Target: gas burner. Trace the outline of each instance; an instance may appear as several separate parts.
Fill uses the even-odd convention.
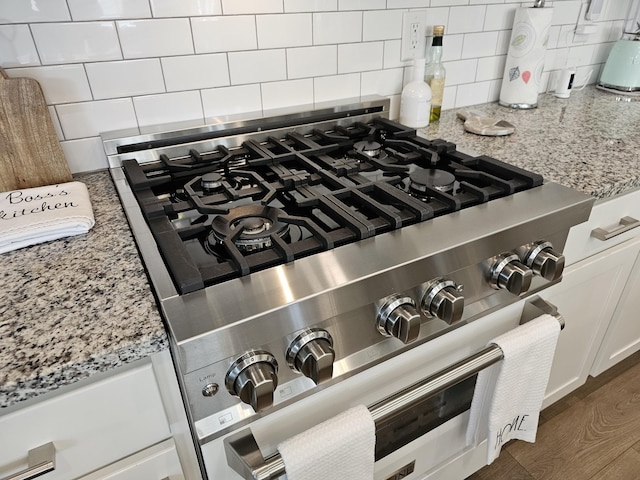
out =
[[[364,154],[370,157],[378,157],[381,152],[382,144],[373,140],[363,140],[365,141],[356,142],[354,145],[355,150]]]
[[[204,192],[208,192],[217,191],[223,187],[222,181],[223,177],[220,173],[214,172],[210,172],[202,175],[201,180],[201,186]]]
[[[451,193],[454,187],[455,177],[452,173],[438,169],[429,169],[419,168],[410,173],[410,183],[409,188],[411,193],[417,196],[422,197],[428,196],[428,189],[431,189],[446,193]]]
[[[278,217],[286,214],[278,208],[255,205],[248,205],[234,208],[228,214],[216,216],[211,225],[212,230],[207,239],[207,246],[212,254],[216,246],[221,244],[226,238],[232,238],[236,247],[243,252],[252,252],[271,247],[272,243],[271,235],[277,235],[281,238],[286,238],[289,233],[289,225],[279,221]],[[243,230],[238,234],[239,229]]]

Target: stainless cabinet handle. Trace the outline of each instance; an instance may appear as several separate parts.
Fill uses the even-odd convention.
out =
[[[640,226],[640,221],[633,218],[634,217],[625,216],[620,219],[619,224],[620,226],[608,231],[602,228],[597,228],[591,231],[591,236],[596,238],[602,241],[605,241],[630,230]]]
[[[480,351],[438,372],[433,375],[406,388],[368,407],[375,424],[379,423],[405,408],[410,407],[413,403],[437,394],[479,372],[503,359],[503,351],[496,345],[492,344]],[[224,444],[228,465],[239,474],[244,480],[270,480],[286,474],[284,462],[278,452],[265,459],[262,455],[250,427],[224,439]],[[520,323],[525,323],[544,313],[554,316],[563,328],[565,323],[563,318],[558,312],[555,306],[536,296],[526,303]]]
[[[27,459],[28,463],[28,467],[24,470],[4,478],[1,480],[29,480],[49,472],[55,470],[55,448],[53,443],[51,442],[33,449],[29,450]]]

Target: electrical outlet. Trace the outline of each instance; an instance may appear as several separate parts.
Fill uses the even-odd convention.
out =
[[[409,11],[403,13],[403,24],[401,46],[401,60],[410,60],[416,58],[425,58],[426,30],[426,11]]]

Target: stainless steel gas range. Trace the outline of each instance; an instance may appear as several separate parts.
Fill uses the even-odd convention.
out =
[[[389,100],[375,100],[279,116],[145,134],[102,136],[111,171],[167,326],[172,352],[204,476],[212,479],[275,478],[285,471],[277,452],[278,442],[361,402],[376,412],[376,478],[426,478],[465,451],[456,422],[464,424],[478,370],[500,359],[499,351],[483,348],[492,337],[516,326],[533,306],[546,311],[535,293],[561,280],[564,263],[562,252],[570,226],[587,220],[593,199],[491,157],[467,155],[445,140],[426,140],[415,131],[388,119]],[[429,456],[416,453],[432,442],[449,441],[450,451]]]

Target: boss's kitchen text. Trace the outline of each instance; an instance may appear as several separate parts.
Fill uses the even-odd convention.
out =
[[[56,202],[48,202],[46,199],[68,196],[69,192],[63,189],[59,191],[33,195],[27,195],[21,191],[13,191],[6,194],[3,200],[8,201],[9,205],[19,205],[16,209],[0,210],[0,220],[9,220],[33,214],[43,213],[48,211],[78,207],[78,205],[72,201]]]

